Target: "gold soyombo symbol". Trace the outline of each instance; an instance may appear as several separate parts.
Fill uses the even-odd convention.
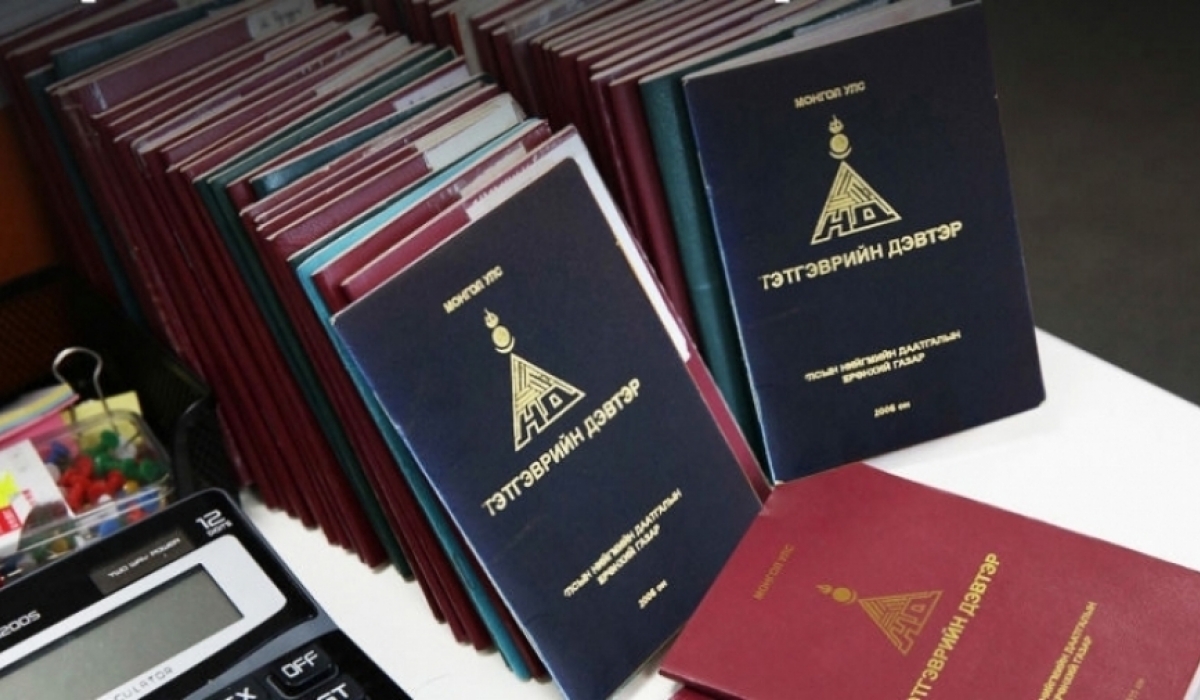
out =
[[[810,243],[815,244],[827,241],[835,236],[842,237],[901,220],[900,215],[845,161],[851,151],[849,139],[843,131],[845,125],[834,115],[829,127],[831,134],[829,155],[839,162],[835,177]]]
[[[512,408],[515,451],[519,451],[532,440],[534,436],[544,431],[584,397],[584,392],[513,353],[515,339],[505,326],[500,325],[498,315],[485,310],[485,324],[491,331],[491,336],[496,352],[509,355],[512,381]]]

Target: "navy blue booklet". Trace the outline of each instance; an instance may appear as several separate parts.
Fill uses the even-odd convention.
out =
[[[565,695],[573,699],[607,698],[672,636],[692,612],[759,509],[765,486],[758,466],[691,343],[678,324],[577,137],[574,156],[547,157],[495,191],[493,207],[462,228],[446,232],[436,246],[333,318],[333,325],[495,587]]]
[[[870,11],[800,34],[784,43],[687,76],[684,86],[715,227],[773,479],[784,481],[968,428],[1036,406],[1044,397],[1024,267],[1015,221],[982,6],[938,0],[912,0]]]

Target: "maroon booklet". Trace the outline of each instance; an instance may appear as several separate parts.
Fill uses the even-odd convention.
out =
[[[452,580],[444,561],[427,547],[428,535],[413,529],[424,525],[416,520],[415,505],[393,462],[361,409],[355,413],[342,383],[337,383],[344,373],[334,357],[330,365],[329,353],[322,354],[315,343],[321,333],[303,325],[303,309],[288,304],[289,292],[299,294],[289,270],[271,267],[272,261],[281,265],[284,259],[268,247],[256,229],[250,237],[296,328],[298,337],[321,375],[321,379],[349,435],[355,439],[355,447],[366,475],[373,484],[397,533],[410,535],[408,553],[413,555],[412,563],[422,583],[426,584],[444,618],[461,641],[469,641],[480,647],[490,645],[491,641],[477,614],[465,601],[458,582]],[[365,194],[362,187],[347,192],[338,188],[350,180],[345,178],[331,193],[349,195],[343,199],[330,200],[330,204],[346,205],[335,213],[328,207],[318,210],[314,201],[304,202],[305,207],[312,215],[297,220],[313,227],[305,230],[315,238],[322,234],[321,225],[337,226],[337,217],[353,215],[352,208],[368,206],[367,198],[382,196],[390,188],[403,187],[402,183],[393,179],[369,178],[362,183],[364,187],[381,186]],[[241,137],[196,155],[182,170],[194,177],[211,168],[222,158],[221,153]],[[357,177],[363,170],[344,169],[347,178]],[[459,588],[452,592],[447,590],[455,585]]]
[[[211,229],[208,217],[178,173],[167,174],[164,166],[192,155],[217,158],[216,147],[248,129],[231,126],[236,115],[248,115],[252,110],[235,111],[217,104],[214,109],[184,116],[177,123],[160,125],[161,131],[138,144],[138,169],[145,169],[146,192],[153,200],[164,225],[149,233],[179,275],[170,276],[178,293],[187,297],[190,320],[211,330],[203,335],[213,347],[211,354],[222,369],[223,397],[240,410],[242,420],[235,421],[247,448],[263,454],[253,462],[260,469],[255,480],[269,495],[276,489],[280,503],[307,522],[319,522],[333,541],[352,547],[369,563],[381,563],[382,549],[356,508],[350,506],[352,496],[327,444],[322,440],[294,382],[281,367],[279,350],[274,346]],[[218,134],[211,126],[223,109],[225,130]],[[275,465],[293,465],[306,462],[310,468],[288,471]],[[267,82],[256,94],[266,98],[271,87]],[[338,64],[336,48],[324,68]],[[250,91],[242,105],[254,104],[255,91]]]
[[[171,117],[190,112],[215,95],[242,83],[267,65],[285,70],[289,61],[305,60],[341,43],[364,36],[374,27],[373,18],[361,18],[351,23],[343,23],[345,11],[335,7],[326,7],[292,26],[217,57],[181,74],[177,77],[153,86],[97,115],[97,128],[111,139],[131,128],[147,129]]]
[[[524,33],[512,38],[518,70],[530,91],[534,107],[551,119],[559,101],[555,76],[546,70],[545,53],[542,46],[559,37],[602,21],[609,16],[637,4],[639,0],[612,0],[599,3],[568,15],[543,23],[539,22]]]
[[[444,99],[440,96],[423,104],[421,112],[388,129],[357,147],[300,177],[278,190],[244,208],[241,218],[253,220],[255,229],[274,239],[276,233],[294,224],[305,216],[329,205],[335,200],[345,198],[351,190],[378,179],[379,175],[419,150],[413,143],[500,93],[494,85],[473,85]],[[316,239],[298,240],[295,245],[288,244],[284,254],[285,258]]]
[[[480,647],[490,645],[490,638],[450,568],[444,553],[437,548],[427,522],[343,366],[287,263],[287,256],[304,241],[311,242],[328,235],[332,236],[353,217],[376,205],[386,196],[400,192],[419,174],[428,172],[429,160],[418,150],[414,149],[409,161],[422,166],[411,178],[398,179],[395,172],[380,175],[347,192],[320,211],[300,220],[294,230],[297,236],[280,240],[258,241],[260,232],[249,226],[247,231],[259,246],[260,257],[287,311],[307,354],[313,362],[331,402],[354,441],[362,463],[378,494],[386,502],[394,525],[410,535],[412,559],[419,581],[431,583],[431,590],[449,625],[462,641],[469,641]],[[456,129],[442,129],[448,135]]]
[[[381,238],[394,239],[395,243],[341,281],[337,297],[348,305],[368,294],[392,276],[429,251],[454,232],[466,226],[485,211],[474,206],[490,198],[494,200],[492,193],[501,185],[519,177],[541,159],[556,154],[568,142],[579,138],[574,129],[567,129],[549,138],[515,163],[489,171],[487,175],[472,187],[472,191],[419,225],[412,228],[401,228],[411,221],[404,216],[384,227]],[[331,311],[341,311],[342,305],[331,305]]]
[[[606,149],[600,148],[602,141],[600,129],[590,106],[585,88],[586,76],[581,80],[579,62],[581,56],[595,52],[615,52],[628,45],[629,37],[658,22],[679,16],[705,0],[682,0],[674,3],[636,5],[623,12],[616,13],[560,39],[547,46],[548,58],[560,89],[561,104],[559,118],[576,126],[584,140],[595,155],[596,163],[615,195],[620,196],[623,192],[617,185],[615,167]],[[629,211],[627,203],[620,199],[624,211]],[[640,237],[640,232],[634,227],[634,233]]]
[[[620,28],[621,32],[601,37],[572,51],[566,67],[574,74],[570,77],[578,94],[577,100],[585,112],[577,118],[585,119],[588,124],[588,143],[591,148],[600,153],[610,172],[610,180],[619,193],[627,212],[633,212],[635,207],[631,197],[628,174],[618,152],[612,146],[606,136],[604,105],[599,102],[591,81],[594,70],[611,59],[631,55],[654,47],[700,19],[733,10],[751,0],[700,0],[665,8],[658,13],[647,16],[643,22]],[[641,240],[645,241],[645,232],[635,216],[634,228]]]
[[[231,183],[229,190],[231,198],[242,209],[238,214],[258,220],[284,199],[279,190],[288,189],[296,180],[307,180],[318,176],[314,174],[300,174],[310,156],[342,139],[361,140],[367,132],[375,133],[396,121],[398,116],[409,115],[405,120],[422,118],[421,113],[443,100],[448,100],[483,83],[479,77],[471,77],[462,59],[455,59],[423,77],[401,87],[345,119],[267,161]],[[337,166],[332,162],[318,168],[318,172],[326,172]]]
[[[189,232],[179,238],[192,250],[191,257],[206,266],[203,286],[224,297],[228,325],[244,334],[238,349],[242,362],[256,363],[272,392],[271,404],[287,411],[282,424],[283,435],[301,449],[312,468],[290,475],[301,483],[301,492],[326,531],[337,534],[370,564],[382,563],[383,550],[357,502],[332,446],[306,400],[298,378],[288,369],[284,348],[276,342],[261,308],[257,305],[250,281],[242,279],[235,261],[194,183],[201,177],[216,170],[280,130],[291,128],[349,89],[371,72],[406,54],[408,48],[393,40],[370,52],[334,62],[299,82],[292,91],[281,85],[220,118],[212,120],[158,151],[158,160],[166,166],[161,182],[163,197],[180,221],[177,230]],[[352,74],[354,81],[340,78]]]
[[[189,184],[168,168],[192,154],[200,153],[235,130],[234,121],[251,110],[230,110],[231,104],[254,106],[254,95],[270,94],[270,83],[225,107],[181,116],[181,124],[160,126],[161,134],[146,135],[136,145],[139,170],[144,172],[145,193],[152,197],[165,226],[147,234],[158,239],[159,253],[181,274],[173,288],[188,299],[189,314],[197,323],[211,327],[203,336],[225,370],[220,374],[224,395],[239,408],[251,429],[249,450],[262,450],[265,445],[278,457],[259,462],[258,484],[278,490],[288,511],[313,524],[320,523],[332,541],[358,549],[369,561],[379,563],[380,550],[351,519],[334,515],[345,510],[337,504],[344,490],[338,480],[330,481],[335,469],[328,446],[320,439],[309,411],[294,409],[304,405],[293,382],[282,368],[282,358],[261,322],[250,321],[256,314],[244,285],[211,229],[208,213],[195,199]],[[327,73],[315,71],[307,76],[327,75],[352,61],[335,48],[328,59],[321,61]],[[311,468],[284,475],[272,473],[273,465],[307,463]],[[221,119],[227,130],[220,131],[211,125]],[[176,232],[174,236],[162,236],[163,230]],[[251,375],[259,381],[245,381]]]
[[[885,698],[1003,700],[1011,698],[1181,700],[1193,697],[1200,654],[1200,573],[1124,548],[904,479],[860,463],[779,485],[663,661],[661,673],[718,697],[763,700],[805,698]]]
[[[636,82],[628,81],[618,86],[613,81],[636,74],[663,55],[697,43],[714,34],[747,21],[762,7],[753,0],[739,0],[697,10],[678,19],[663,20],[644,30],[621,51],[581,58],[580,67],[591,77],[582,85],[588,97],[604,150],[609,154],[627,212],[671,301],[694,336],[696,331],[691,302],[677,245]]]
[[[167,285],[165,280],[186,279],[190,272],[171,265],[170,257],[161,255],[166,227],[161,226],[147,200],[148,193],[134,185],[141,177],[123,178],[112,169],[116,161],[108,157],[93,121],[100,109],[114,110],[125,101],[137,99],[140,90],[154,85],[145,71],[151,66],[158,76],[164,67],[180,72],[230,53],[230,41],[245,46],[258,41],[247,28],[254,11],[229,16],[220,21],[208,21],[81,75],[55,88],[56,105],[68,119],[67,123],[80,160],[98,197],[101,212],[126,241],[126,250],[139,261],[135,268],[151,293],[158,320],[176,350],[201,371],[222,397],[223,419],[245,475],[259,465],[272,463],[282,452],[270,448],[272,432],[262,420],[255,401],[234,401],[246,391],[244,383],[226,381],[239,362],[227,353],[222,339],[227,333],[197,333],[208,305],[202,300],[178,295],[178,285]],[[278,506],[277,490],[268,483],[263,496]],[[300,507],[290,509],[309,523],[314,522],[310,511]],[[205,43],[209,35],[224,37],[210,46]],[[197,342],[198,336],[209,339],[208,345]],[[295,505],[296,500],[284,498],[283,502]],[[271,41],[262,34],[260,43]]]
[[[403,189],[407,185],[392,172],[364,179],[359,186],[343,190],[337,187],[326,190],[338,195],[322,208],[314,201],[297,203],[295,210],[300,217],[295,225],[282,231],[283,237],[278,241],[263,240],[263,231],[247,221],[246,233],[258,250],[261,262],[289,316],[296,333],[319,376],[322,386],[347,433],[366,475],[383,506],[391,528],[406,544],[406,554],[437,615],[446,621],[459,640],[483,647],[491,642],[477,615],[467,603],[442,554],[433,547],[427,524],[385,445],[316,318],[285,259],[294,248],[321,237],[389,194]],[[347,166],[333,172],[341,174],[345,185],[368,171]],[[409,179],[414,180],[421,173],[414,171]],[[369,143],[362,148],[369,151],[375,144]]]
[[[392,242],[402,238],[421,222],[427,221],[437,212],[476,189],[480,180],[507,167],[550,137],[549,130],[543,123],[529,123],[487,148],[476,162],[431,191],[426,196],[389,219],[379,229],[370,231],[357,245],[350,246],[339,256],[332,259],[317,273],[325,280],[314,279],[326,300],[329,286],[337,284],[343,276],[368,263]],[[493,589],[489,586],[482,592],[487,595],[496,620],[507,629],[514,649],[534,677],[544,675],[544,669],[526,639],[520,635],[511,617],[502,606]],[[467,130],[447,125],[442,131],[457,133],[453,138],[434,146],[419,159],[436,161],[444,158],[446,149],[463,147]],[[343,225],[314,243],[314,248],[327,244],[335,245],[339,236],[351,235]],[[326,352],[333,352],[326,335],[323,343]],[[425,503],[425,507],[441,508],[441,505]],[[473,125],[483,125],[483,119],[476,119]],[[306,316],[315,319],[310,308]],[[348,378],[343,369],[339,378]],[[473,568],[477,570],[477,563],[472,560]]]
[[[472,166],[393,217],[377,229],[319,268],[312,276],[314,285],[331,311],[338,311],[351,302],[344,294],[340,283],[379,257],[420,227],[476,189],[480,183],[489,182],[497,174],[550,138],[550,130],[547,124],[541,123],[529,127],[502,143]]]

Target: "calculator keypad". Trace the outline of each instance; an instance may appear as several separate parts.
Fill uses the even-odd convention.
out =
[[[274,664],[270,677],[273,684],[285,692],[294,695],[310,687],[319,681],[329,676],[335,669],[332,659],[316,644],[310,644],[300,649],[295,653]]]
[[[341,631],[334,631],[294,649],[209,697],[205,700],[412,700],[400,689],[355,645]]]
[[[351,677],[341,676],[323,684],[307,695],[303,696],[303,700],[366,700],[366,696],[363,690]]]
[[[251,679],[245,679],[238,683],[223,690],[211,698],[211,700],[273,700],[276,696],[267,694],[260,684]]]

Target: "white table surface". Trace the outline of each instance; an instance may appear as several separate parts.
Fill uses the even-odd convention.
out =
[[[869,460],[872,464],[909,478],[1136,549],[1191,568],[1200,569],[1200,408],[1125,372],[1043,331],[1037,333],[1048,398],[1040,408],[975,429]],[[416,584],[403,581],[394,570],[369,571],[352,555],[329,546],[322,535],[277,512],[271,512],[249,494],[243,500],[247,512],[313,595],[352,639],[417,700],[560,698],[552,683],[520,682],[508,671],[498,655],[457,644],[446,627],[435,622]],[[671,697],[676,685],[655,675],[651,663],[618,694],[621,699],[654,700]]]

